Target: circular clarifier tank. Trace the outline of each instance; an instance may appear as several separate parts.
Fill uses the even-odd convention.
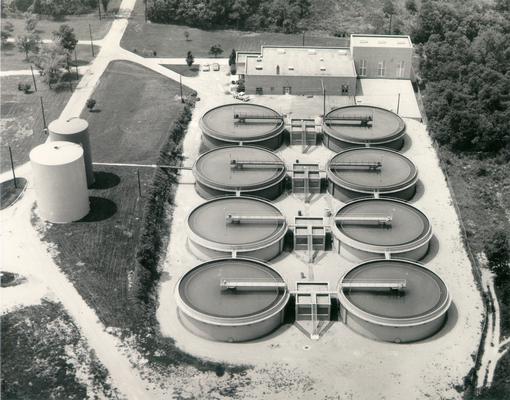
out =
[[[342,256],[355,261],[362,261],[377,258],[395,257],[416,260],[423,258],[427,252],[432,234],[431,224],[426,216],[419,210],[406,202],[394,199],[361,199],[350,202],[338,211],[332,224],[332,229],[335,240],[335,248]]]
[[[286,305],[289,299],[289,293],[283,279],[276,271],[266,264],[256,260],[240,258],[240,259],[225,258],[206,262],[192,269],[181,278],[177,284],[175,293],[180,319],[184,326],[193,333],[211,340],[236,342],[252,340],[263,336],[278,328],[282,324]]]
[[[200,125],[203,135],[202,139],[206,148],[211,149],[216,147],[236,145],[252,145],[259,146],[273,150],[281,146],[283,139],[284,124],[283,117],[278,113],[270,108],[261,105],[236,103],[219,106],[207,111],[200,120]]]
[[[417,341],[428,337],[436,333],[444,324],[451,302],[451,298],[445,284],[438,275],[418,263],[397,259],[393,260],[371,260],[355,267],[344,275],[340,281],[338,288],[342,319],[349,327],[363,335],[373,339],[400,343]]]
[[[342,201],[347,201],[357,198],[377,195],[409,200],[415,194],[418,177],[417,170],[413,162],[396,151],[380,148],[354,148],[337,154],[328,162],[326,169],[328,184],[328,191],[336,198]]]
[[[284,238],[287,231],[287,224],[283,215],[275,206],[266,201],[251,197],[222,197],[211,200],[196,207],[188,216],[189,244],[193,253],[200,258],[223,257],[232,255],[251,257],[263,260],[270,260],[279,254],[283,249]]]
[[[230,146],[214,149],[203,154],[198,158],[193,167],[193,172],[196,179],[196,190],[202,197],[207,198],[232,194],[243,194],[271,199],[278,197],[283,192],[286,173],[284,162],[275,154],[262,148],[247,146]]]
[[[406,128],[404,121],[396,114],[388,110],[378,107],[359,105],[353,105],[334,109],[325,115],[323,129],[323,140],[326,146],[332,150],[338,152],[353,147],[384,147],[397,150],[401,149],[403,145]]]

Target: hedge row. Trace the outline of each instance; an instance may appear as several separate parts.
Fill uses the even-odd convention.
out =
[[[169,229],[171,225],[168,221],[167,211],[173,207],[174,185],[177,181],[177,170],[162,168],[158,168],[155,173],[149,191],[148,199],[145,205],[143,225],[137,253],[137,262],[135,267],[133,283],[131,290],[134,298],[146,308],[151,308],[154,291],[160,275],[158,267],[165,237],[169,234]],[[187,101],[179,118],[173,124],[170,129],[168,140],[160,151],[158,165],[180,165],[182,161],[182,141],[191,117],[196,95],[192,95]]]

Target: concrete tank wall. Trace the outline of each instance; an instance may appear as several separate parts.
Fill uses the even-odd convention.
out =
[[[275,150],[279,148],[283,143],[284,135],[281,133],[273,137],[256,141],[243,142],[239,141],[230,141],[217,139],[210,136],[203,132],[202,139],[203,145],[206,150],[211,150],[218,147],[222,147],[236,145],[249,145],[262,147],[271,150]]]
[[[205,322],[199,320],[188,316],[179,309],[179,315],[181,323],[190,331],[196,335],[211,340],[226,342],[242,342],[257,339],[266,335],[277,329],[283,322],[285,307],[281,311],[265,319],[251,323],[240,325],[223,325]]]
[[[81,145],[84,151],[84,159],[86,171],[87,183],[89,187],[94,183],[94,177],[88,127],[88,123],[86,120],[78,118],[72,118],[68,120],[59,119],[51,122],[48,127],[50,141],[67,141]]]
[[[330,194],[337,199],[343,202],[349,202],[355,199],[367,197],[374,197],[374,193],[365,193],[358,191],[350,190],[340,186],[331,181],[331,179],[328,179],[328,187],[327,189]],[[384,197],[395,198],[403,200],[409,200],[415,195],[416,191],[416,182],[410,186],[406,188],[392,192],[379,192],[379,197]]]
[[[283,244],[285,236],[283,238],[270,245],[256,250],[237,252],[236,257],[253,258],[264,261],[268,261],[279,255],[283,250]],[[233,257],[233,251],[219,251],[200,245],[189,238],[188,243],[191,252],[197,257],[202,260],[208,260],[212,258],[216,258]]]
[[[437,318],[418,325],[400,326],[392,326],[382,325],[362,319],[346,310],[342,305],[341,308],[341,316],[344,323],[359,334],[374,340],[399,343],[413,342],[425,339],[433,335],[439,331],[445,323],[446,317],[446,313]]]
[[[334,138],[324,133],[322,139],[325,146],[335,152],[340,152],[349,149],[353,148],[366,147],[380,147],[387,148],[399,151],[403,147],[405,139],[402,137],[396,139],[385,143],[376,143],[366,146],[359,144],[347,142],[340,139]]]
[[[82,219],[89,213],[89,199],[88,195],[83,150],[80,145],[69,142],[47,142],[36,147],[30,152],[30,156],[37,202],[39,213],[43,219],[55,223],[66,223]]]
[[[386,255],[382,252],[371,252],[355,248],[345,243],[341,242],[338,238],[334,238],[334,247],[338,254],[351,261],[358,262],[374,259],[384,259]],[[428,240],[416,248],[401,252],[389,252],[390,256],[394,258],[405,259],[417,261],[422,259],[428,252],[430,241]]]
[[[285,180],[281,181],[265,188],[250,191],[244,190],[240,190],[240,195],[245,196],[259,197],[270,200],[274,200],[282,194],[285,189]],[[228,195],[236,195],[236,192],[232,191],[223,190],[215,189],[196,181],[195,188],[198,194],[202,197],[206,199],[211,199],[217,197]]]

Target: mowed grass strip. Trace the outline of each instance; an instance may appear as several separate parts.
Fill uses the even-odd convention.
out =
[[[0,144],[0,171],[3,172],[11,168],[7,146],[11,146],[15,167],[20,166],[29,160],[29,153],[31,149],[46,140],[46,135],[42,134],[44,125],[39,97],[43,98],[47,123],[57,118],[67,103],[72,93],[70,89],[58,91],[50,90],[47,84],[42,81],[41,77],[36,75],[37,88],[38,92],[34,92],[34,87],[31,76],[23,76],[1,77],[1,87],[0,128],[1,132]],[[28,94],[18,90],[18,85],[21,81],[32,84],[32,93]]]
[[[143,16],[143,0],[138,0],[135,7],[135,12],[129,22],[128,27],[121,41],[121,46],[128,51],[136,50],[139,55],[148,54],[156,51],[157,57],[180,57],[185,58],[188,51],[191,51],[194,57],[211,57],[208,53],[212,45],[220,44],[224,51],[221,57],[228,57],[232,49],[249,51],[258,51],[263,44],[296,45],[301,47],[303,37],[301,33],[295,34],[290,34],[267,32],[251,32],[231,30],[205,30],[183,26],[151,23],[146,25]],[[348,39],[325,35],[314,35],[305,33],[305,44],[312,46],[349,46]],[[184,35],[185,31],[189,32],[189,42]]]
[[[139,168],[142,196],[138,192],[137,168],[95,166],[97,183],[90,193],[92,213],[83,221],[63,225],[55,224],[46,224],[44,239],[55,244],[58,251],[57,262],[90,306],[94,308],[102,322],[107,326],[129,328],[136,324],[137,316],[133,309],[129,291],[131,275],[136,263],[136,255],[143,218],[144,207],[155,170],[148,168]],[[100,162],[153,164],[158,160],[160,147],[166,142],[170,127],[184,108],[178,96],[179,84],[142,67],[128,62],[113,62],[108,68],[94,94],[99,112],[83,112],[82,117],[88,119],[93,160]]]
[[[36,57],[35,55],[29,55],[29,59],[27,60],[24,52],[20,52],[14,43],[9,43],[6,45],[2,46],[1,55],[1,70],[4,71],[25,70],[29,70],[31,65],[32,65],[35,74],[38,75],[38,71],[30,61],[30,59]],[[76,56],[79,66],[89,64],[93,59],[91,45],[80,44],[76,46]],[[100,50],[99,46],[94,45],[94,55],[96,56]],[[72,57],[72,63],[74,66],[75,56],[73,52]]]

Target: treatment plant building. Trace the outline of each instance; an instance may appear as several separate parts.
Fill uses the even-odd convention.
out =
[[[237,53],[236,63],[239,76],[244,80],[246,94],[275,94],[318,95],[323,94],[353,96],[356,92],[356,78],[395,79],[412,79],[412,57],[413,47],[410,37],[406,35],[369,35],[353,34],[350,38],[350,47],[316,47],[263,45],[260,52],[242,51]]]

